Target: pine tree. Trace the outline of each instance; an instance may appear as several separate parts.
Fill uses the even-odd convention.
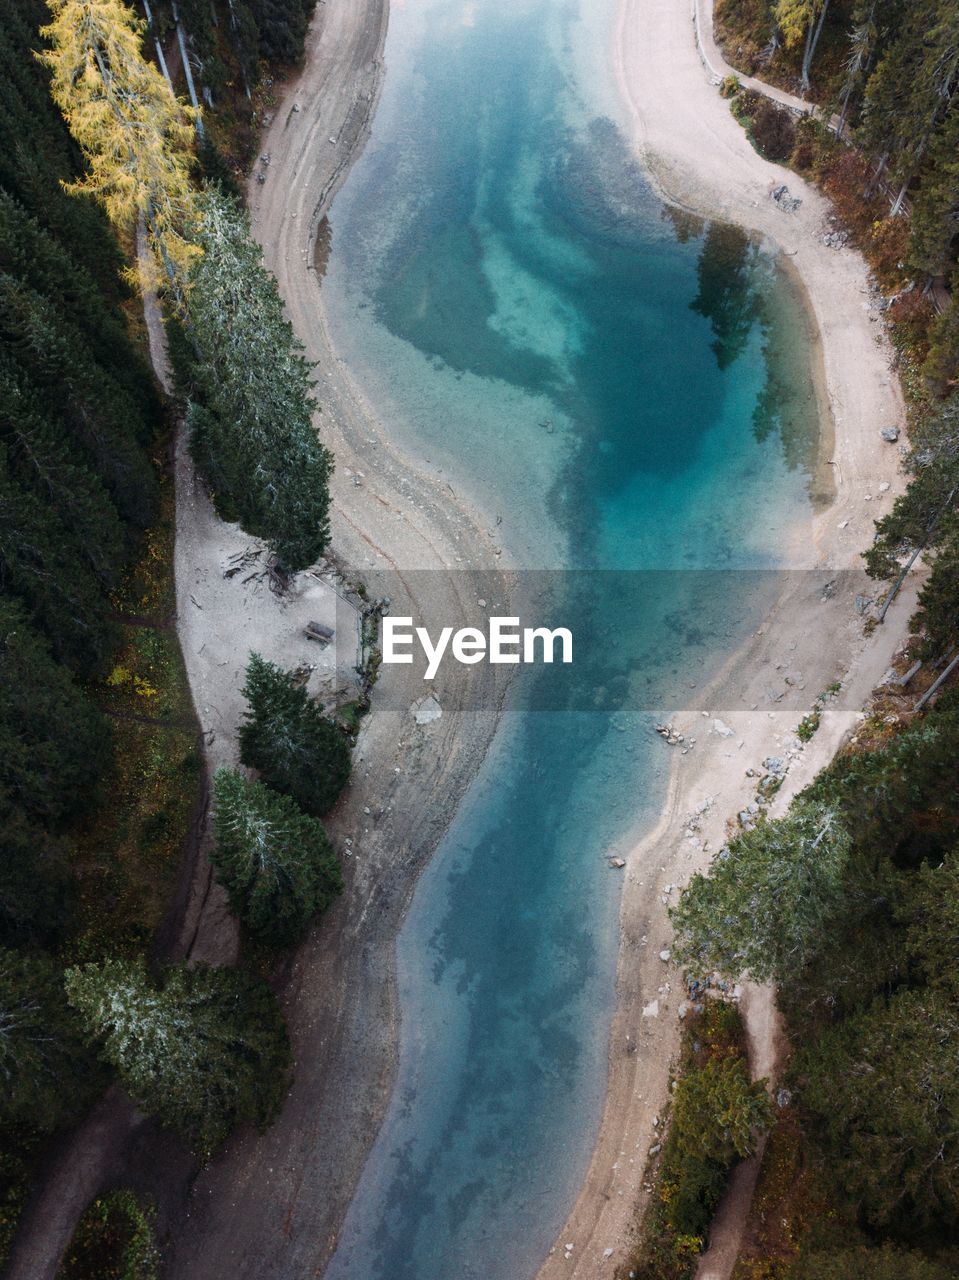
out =
[[[242,692],[250,707],[239,730],[242,763],[258,771],[266,782],[277,791],[290,795],[305,812],[320,817],[331,809],[348,781],[351,768],[351,754],[347,739],[334,721],[325,716],[292,675],[252,652]]]
[[[818,1043],[806,1045],[797,1063],[798,1075],[806,1080],[802,1092],[803,1104],[812,1110],[834,1174],[853,1202],[861,1205],[866,1219],[874,1225],[928,1226],[954,1219],[959,1209],[959,1074],[955,1071],[959,1045],[959,1021],[954,1000],[939,992],[903,990],[825,1031]]]
[[[903,186],[895,207],[897,211],[908,186],[919,172],[959,86],[959,10],[952,0],[918,0],[905,8],[901,21],[893,28],[894,36],[884,51],[867,85],[864,108],[864,137],[876,155],[889,155],[891,171]]]
[[[72,190],[96,195],[117,227],[128,231],[139,214],[144,218],[152,248],[171,282],[180,290],[198,251],[190,236],[196,217],[190,171],[193,160],[194,132],[190,111],[177,100],[160,72],[142,56],[143,22],[120,0],[47,0],[54,19],[42,32],[52,46],[40,59],[52,71],[51,92],[88,161],[89,171],[72,184]]]
[[[249,0],[249,7],[258,29],[262,54],[268,61],[284,63],[296,62],[303,56],[305,36],[316,0]]]
[[[248,782],[237,772],[221,768],[215,777],[214,849],[211,856],[219,881],[226,887],[234,910],[251,931],[271,945],[285,946],[299,940],[312,917],[327,908],[343,885],[339,864],[320,821],[302,813],[292,799],[277,794],[262,783]]]
[[[249,1123],[264,1129],[276,1115],[288,1084],[290,1054],[281,1012],[265,983],[242,971],[204,966],[167,968],[159,982],[152,981],[143,962],[116,959],[69,969],[64,977],[69,1002],[78,1012],[88,1034],[102,1043],[102,1056],[118,1071],[122,1083],[146,1110],[182,1133],[203,1152],[211,1152],[239,1124]]]
[[[53,661],[48,646],[29,624],[25,611],[9,600],[0,599],[0,805],[14,805],[46,827],[56,827],[89,805],[109,747],[109,734],[103,719],[65,671]]]
[[[70,843],[63,837],[54,836],[28,821],[20,808],[0,804],[0,947],[50,947],[59,940],[68,921],[73,901],[73,882],[69,866]]]
[[[203,200],[200,239],[203,254],[192,271],[189,313],[195,357],[192,363],[193,397],[200,407],[192,412],[194,457],[211,484],[220,512],[271,544],[283,568],[294,572],[320,558],[329,536],[329,482],[333,459],[319,441],[312,419],[316,408],[310,381],[310,369],[285,317],[274,278],[262,267],[262,253],[249,234],[248,220],[235,203],[213,190]]]
[[[105,1081],[94,1056],[85,1045],[81,1024],[66,1000],[61,976],[54,963],[46,958],[0,949],[0,1102],[0,1124],[23,1126],[47,1133],[75,1118]]]
[[[674,1094],[674,1122],[676,1138],[682,1150],[696,1159],[728,1167],[755,1151],[757,1136],[770,1122],[770,1106],[763,1082],[751,1082],[746,1060],[742,1056],[711,1057],[704,1065],[686,1072],[680,1079]]]
[[[821,946],[828,922],[847,901],[844,880],[850,856],[850,838],[836,810],[817,803],[794,805],[785,817],[765,822],[737,836],[719,856],[707,876],[695,874],[671,914],[678,938],[677,954],[701,973],[716,969],[733,976],[749,975],[754,981],[783,980],[796,973]]]

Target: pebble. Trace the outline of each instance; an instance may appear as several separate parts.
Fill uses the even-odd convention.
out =
[[[659,956],[660,960],[664,962],[669,962],[671,957],[671,953],[669,949],[664,949],[660,951]]]

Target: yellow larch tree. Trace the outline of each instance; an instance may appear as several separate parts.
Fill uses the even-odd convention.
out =
[[[104,206],[113,224],[126,230],[142,215],[152,250],[177,295],[184,296],[190,265],[201,252],[193,240],[198,218],[191,172],[194,155],[194,112],[178,100],[161,74],[142,55],[143,22],[120,0],[47,0],[53,21],[41,31],[52,47],[37,56],[52,72],[51,93],[88,162],[88,173],[68,189],[93,194]]]

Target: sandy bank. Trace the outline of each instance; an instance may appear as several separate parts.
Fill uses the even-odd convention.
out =
[[[901,488],[898,450],[880,441],[879,428],[902,419],[903,407],[888,342],[873,310],[866,265],[855,251],[830,249],[821,242],[827,202],[796,175],[758,157],[721,98],[699,54],[689,0],[621,0],[610,64],[628,109],[634,146],[664,199],[698,214],[735,223],[763,236],[787,257],[804,290],[818,333],[826,395],[830,407],[835,500],[815,516],[790,554],[792,565],[817,570],[844,570],[824,599],[822,572],[792,574],[783,595],[752,640],[732,658],[694,704],[677,710],[673,721],[699,740],[694,752],[675,756],[666,807],[657,828],[631,853],[625,873],[617,1012],[611,1033],[609,1087],[601,1130],[581,1193],[538,1279],[594,1280],[611,1275],[626,1258],[644,1202],[642,1175],[667,1094],[669,1065],[678,1045],[677,1007],[683,996],[679,974],[659,957],[671,941],[666,909],[690,874],[705,867],[726,838],[726,821],[754,797],[755,785],[745,774],[769,755],[787,756],[791,766],[772,812],[778,813],[833,755],[872,689],[882,678],[900,641],[915,597],[904,593],[884,628],[864,639],[854,597],[876,591],[860,569],[859,552],[871,540],[873,523]],[[845,687],[812,741],[801,750],[793,731],[819,691],[840,678]],[[761,1029],[755,1053],[768,1053],[775,1020],[765,992],[746,992],[764,1015],[751,1020]],[[784,213],[769,195],[782,182],[803,201],[797,213]]]

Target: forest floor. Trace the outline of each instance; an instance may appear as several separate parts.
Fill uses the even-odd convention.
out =
[[[828,201],[795,174],[758,156],[715,84],[726,71],[712,42],[708,0],[695,0],[707,14],[706,45],[714,70],[704,60],[688,0],[622,0],[611,60],[632,121],[632,143],[664,199],[693,214],[734,223],[763,237],[804,292],[821,373],[822,466],[833,473],[833,500],[817,505],[785,552],[791,572],[782,596],[750,641],[672,722],[696,747],[686,755],[675,752],[668,799],[661,821],[627,858],[616,1012],[610,1042],[609,1086],[601,1129],[584,1187],[538,1279],[590,1280],[618,1274],[630,1253],[645,1205],[644,1174],[679,1043],[678,1007],[685,996],[679,973],[659,956],[668,954],[672,934],[666,911],[692,873],[704,869],[735,828],[735,815],[753,801],[764,758],[782,757],[789,769],[769,811],[774,817],[830,761],[901,648],[915,600],[915,587],[904,590],[884,626],[867,635],[855,600],[878,594],[861,567],[860,552],[872,540],[873,524],[903,488],[899,450],[880,439],[881,427],[904,424],[904,406],[873,283],[858,252],[826,246]],[[734,1264],[757,1169],[743,1165],[717,1220],[698,1272],[699,1280],[726,1280]],[[780,1028],[770,989],[745,987],[743,1005],[753,1068],[759,1076],[776,1074]],[[819,729],[807,744],[795,732],[819,693],[838,681],[842,692],[826,704]],[[783,184],[803,203],[789,212],[771,194]],[[769,95],[794,105],[790,95],[775,89]]]

